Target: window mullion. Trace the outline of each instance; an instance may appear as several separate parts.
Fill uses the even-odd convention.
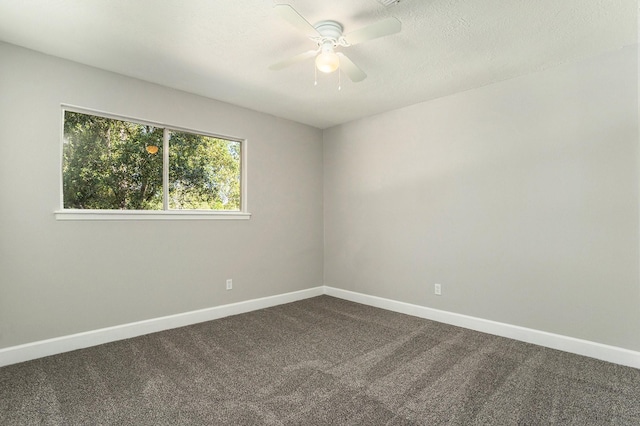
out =
[[[163,210],[169,210],[169,148],[170,130],[164,127],[163,136]]]

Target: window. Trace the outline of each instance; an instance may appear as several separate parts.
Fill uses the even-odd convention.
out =
[[[173,217],[200,218],[249,218],[244,208],[246,201],[244,186],[246,141],[175,128],[158,124],[89,113],[79,110],[63,109],[62,186],[62,210],[55,213],[58,219],[114,219],[139,218],[148,219]]]

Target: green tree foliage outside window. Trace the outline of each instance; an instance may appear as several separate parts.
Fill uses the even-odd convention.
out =
[[[150,210],[163,210],[163,172],[168,173],[168,205],[170,209],[186,209],[236,211],[240,210],[241,143],[237,141],[166,129],[143,124],[69,111],[65,111],[64,121],[63,168],[63,201],[65,209]],[[163,132],[169,132],[169,167],[167,171],[163,171]]]
[[[190,133],[172,131],[169,146],[169,208],[176,209],[240,210],[240,142],[227,140]]]

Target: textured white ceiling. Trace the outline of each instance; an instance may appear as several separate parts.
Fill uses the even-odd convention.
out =
[[[408,105],[485,85],[638,42],[637,22],[638,0],[404,0],[387,8],[375,0],[187,0],[0,0],[0,40],[71,60],[323,128]],[[311,59],[280,71],[269,71],[268,65],[313,48],[314,44],[293,27],[273,14],[274,3],[289,3],[312,23],[327,19],[339,20],[347,33],[391,15],[402,22],[402,33],[341,49],[369,75],[363,82],[353,83],[343,76],[342,89],[338,91],[337,73],[318,76],[318,85],[314,86],[314,67]]]

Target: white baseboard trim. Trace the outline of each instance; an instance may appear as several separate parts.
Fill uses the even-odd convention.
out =
[[[379,297],[326,286],[323,291],[327,295],[367,305],[448,324],[525,342],[563,351],[640,369],[640,352],[580,339],[479,318],[435,309]]]
[[[318,296],[323,294],[371,306],[513,339],[546,347],[640,369],[640,352],[561,335],[459,314],[379,297],[326,286],[314,288],[188,312],[100,329],[0,349],[0,367],[52,355],[143,335],[253,311]]]
[[[0,367],[52,355],[143,335],[217,319],[297,301],[324,294],[324,286],[314,288],[214,307],[131,323],[79,333],[0,349]]]

